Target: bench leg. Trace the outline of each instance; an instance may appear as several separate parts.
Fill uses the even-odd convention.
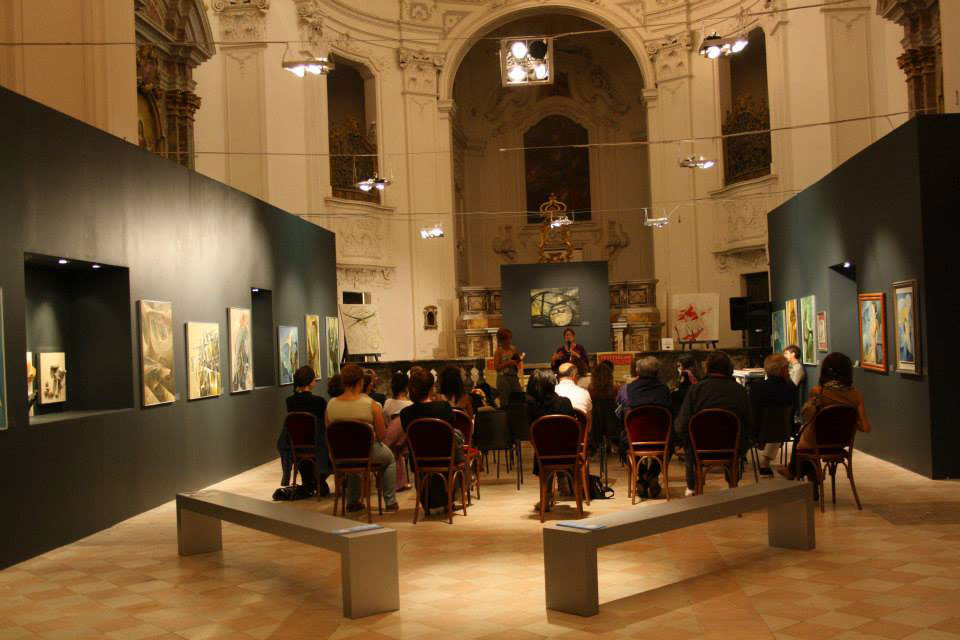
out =
[[[397,538],[396,531],[388,531],[379,530],[371,534],[350,536],[347,548],[341,555],[342,599],[344,617],[355,619],[379,613],[399,610],[399,587]]]
[[[543,528],[546,608],[582,616],[592,616],[598,614],[599,606],[596,547],[589,543],[589,532],[569,532],[551,528]]]
[[[222,532],[220,519],[196,513],[178,506],[177,513],[178,548],[180,555],[192,555],[222,550]]]
[[[782,548],[805,550],[811,550],[815,548],[815,529],[814,508],[811,488],[802,501],[795,501],[775,505],[768,508],[768,541],[770,546]]]

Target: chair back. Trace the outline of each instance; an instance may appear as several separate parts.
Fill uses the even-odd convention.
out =
[[[513,441],[530,441],[530,423],[527,405],[522,399],[520,402],[509,404],[504,408],[510,435]]]
[[[625,424],[628,446],[631,452],[641,453],[646,452],[666,452],[669,446],[672,432],[672,414],[668,408],[657,405],[642,405],[629,410],[625,419]]]
[[[856,407],[844,405],[833,405],[822,408],[816,415],[812,424],[807,428],[812,428],[817,449],[832,449],[852,447],[859,422],[859,413]]]
[[[371,463],[371,451],[375,438],[373,426],[364,422],[344,420],[333,422],[326,427],[326,437],[331,464],[335,472],[351,469],[369,468]]]
[[[760,411],[760,415],[756,416],[757,426],[756,441],[765,444],[769,443],[786,442],[791,438],[794,432],[794,417],[795,411],[793,406],[766,406]]]
[[[433,467],[452,467],[454,460],[456,441],[453,431],[453,426],[443,420],[436,418],[420,418],[411,422],[407,428],[407,442],[416,468]]]
[[[479,411],[476,416],[476,421],[473,446],[482,451],[511,449],[513,442],[508,424],[508,412],[502,409]]]
[[[311,453],[315,448],[315,444],[317,420],[314,414],[307,412],[289,412],[284,420],[284,427],[286,430],[290,447],[292,451],[305,451],[310,450]]]
[[[530,426],[530,438],[534,449],[542,464],[546,465],[555,464],[573,464],[581,447],[584,429],[576,418],[569,416],[557,414],[549,414],[538,419]]]
[[[464,438],[464,443],[467,445],[472,445],[474,425],[473,421],[466,412],[458,409],[453,409],[454,418],[453,427],[461,432]]]
[[[592,428],[598,437],[605,436],[614,440],[619,437],[622,426],[616,414],[616,401],[612,399],[599,398],[594,400],[593,405]]]
[[[738,416],[729,410],[714,408],[703,410],[697,413],[690,419],[689,428],[690,439],[697,456],[704,459],[711,459],[716,460],[731,456],[735,459],[739,449],[741,424]]]

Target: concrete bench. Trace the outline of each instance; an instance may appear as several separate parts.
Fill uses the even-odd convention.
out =
[[[343,615],[348,618],[357,618],[397,610],[399,606],[398,550],[396,530],[381,527],[355,532],[349,530],[364,525],[353,520],[326,515],[280,503],[269,502],[216,490],[210,490],[176,495],[179,555],[191,555],[222,550],[221,521],[225,521],[337,552],[341,557]]]
[[[546,608],[584,616],[597,615],[599,608],[597,565],[597,548],[603,547],[755,510],[768,509],[768,544],[774,547],[807,550],[815,548],[814,512],[811,483],[775,479],[757,484],[672,501],[652,506],[578,520],[568,523],[582,528],[572,528],[555,522],[543,529]]]

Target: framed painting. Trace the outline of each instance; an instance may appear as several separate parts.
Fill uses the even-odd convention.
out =
[[[280,325],[278,328],[278,349],[280,386],[293,384],[294,380],[294,374],[299,367],[299,342],[298,327]]]
[[[186,322],[188,394],[188,400],[192,400],[220,396],[221,392],[220,323]]]
[[[317,379],[322,378],[321,353],[321,346],[320,319],[318,315],[311,315],[309,314],[305,316],[305,333],[307,352],[307,363],[313,370]]]
[[[827,313],[826,311],[818,311],[816,315],[817,321],[817,343],[818,351],[822,353],[827,353],[829,350],[828,342]]]
[[[36,371],[34,356],[33,352],[27,350],[26,355],[27,398],[28,404],[28,416],[32,417],[35,411],[36,395],[35,387],[37,370]]]
[[[535,328],[542,328],[576,326],[581,325],[581,301],[579,287],[560,287],[552,288],[530,289],[530,304],[531,326]]]
[[[798,304],[796,299],[790,299],[785,302],[786,341],[788,346],[794,345],[799,346],[800,341]]]
[[[66,381],[65,352],[40,352],[39,357],[39,374],[40,378],[39,397],[39,404],[43,405],[63,403],[67,400]]]
[[[858,295],[858,305],[860,348],[860,359],[862,368],[885,373],[888,368],[887,358],[886,337],[885,293],[863,293]]]
[[[815,296],[811,295],[800,298],[800,303],[801,351],[803,364],[808,365],[818,365],[816,353],[816,311]]]
[[[173,403],[176,399],[174,369],[174,341],[172,303],[159,301],[141,300],[138,303],[141,355],[141,375],[143,406],[152,406]]]
[[[344,322],[344,335],[346,348],[351,355],[377,355],[382,354],[384,350],[378,306],[371,304],[341,304],[340,309]]]
[[[326,316],[325,320],[326,328],[326,353],[328,377],[332,377],[340,372],[340,346],[339,321],[337,317]]]
[[[713,293],[694,293],[690,294],[676,294],[672,296],[672,327],[675,338],[680,342],[715,341],[719,340],[719,294]]]
[[[228,343],[230,375],[230,393],[241,393],[251,391],[254,385],[253,376],[252,332],[251,334],[252,321],[250,308],[228,308]]]
[[[771,346],[774,354],[782,354],[788,345],[785,340],[786,335],[785,320],[785,311],[782,309],[772,312],[771,319]]]
[[[917,374],[922,373],[920,354],[919,325],[919,317],[917,307],[918,284],[915,279],[893,282],[893,291],[895,322],[894,332],[895,340],[895,370],[900,373]]]
[[[0,287],[0,430],[4,430],[8,428],[8,415],[6,386],[5,363],[5,352],[3,304],[3,291]]]

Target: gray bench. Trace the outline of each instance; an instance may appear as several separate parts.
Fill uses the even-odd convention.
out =
[[[353,533],[346,530],[364,525],[355,521],[292,507],[286,504],[270,502],[215,490],[208,490],[176,495],[179,555],[191,555],[222,550],[221,521],[225,521],[337,552],[341,557],[343,615],[348,618],[357,618],[399,609],[398,551],[396,531],[382,527]]]
[[[578,520],[571,523],[584,528],[572,528],[553,523],[543,529],[546,608],[584,616],[597,615],[599,608],[597,565],[597,548],[603,547],[764,508],[768,510],[768,542],[770,546],[791,549],[809,550],[815,548],[814,509],[811,483],[775,479],[757,484],[666,502],[661,504]]]

